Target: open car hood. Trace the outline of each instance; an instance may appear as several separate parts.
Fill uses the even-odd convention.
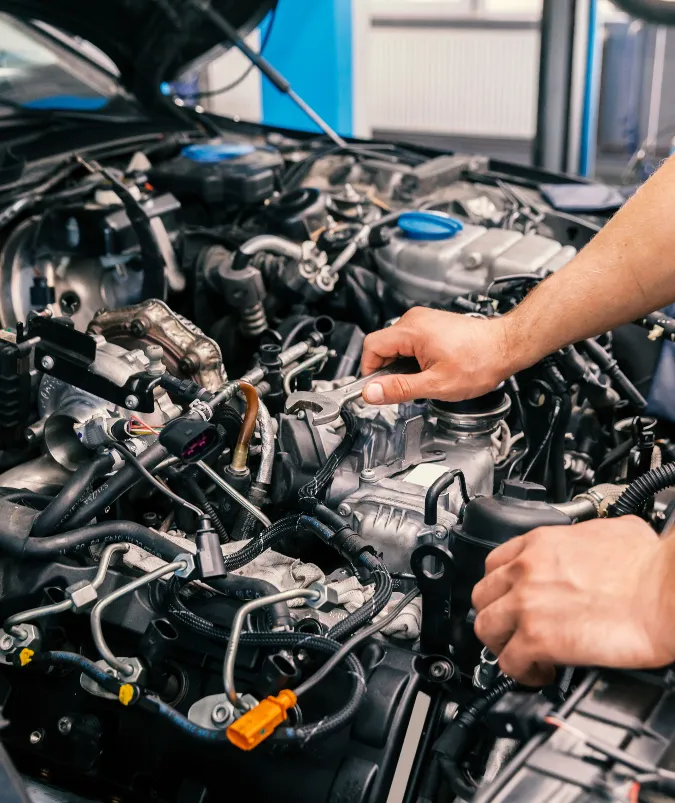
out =
[[[162,82],[173,80],[191,63],[217,45],[228,46],[214,26],[205,19],[203,14],[183,0],[109,0],[93,2],[89,0],[0,0],[0,10],[26,22],[41,21],[92,43],[109,56],[119,69],[121,83],[145,105],[156,106],[161,100],[160,86]],[[253,30],[276,4],[278,0],[212,0],[212,6],[244,35]]]

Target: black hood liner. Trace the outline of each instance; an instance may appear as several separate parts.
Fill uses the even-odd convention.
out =
[[[173,79],[188,65],[218,44],[227,45],[222,36],[192,5],[184,0],[0,0],[0,10],[26,22],[41,21],[89,41],[109,56],[120,71],[122,84],[145,105],[155,106],[160,103],[160,83]],[[269,11],[276,6],[277,0],[212,0],[212,7],[220,13],[245,36],[258,25]]]

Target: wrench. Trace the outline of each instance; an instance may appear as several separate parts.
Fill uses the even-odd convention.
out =
[[[301,410],[311,414],[311,422],[316,425],[322,425],[334,422],[339,418],[342,406],[346,403],[359,398],[367,384],[382,377],[397,374],[412,374],[421,371],[417,362],[414,358],[399,358],[388,365],[343,387],[325,393],[309,392],[294,392],[288,396],[285,406],[285,411],[291,415]]]

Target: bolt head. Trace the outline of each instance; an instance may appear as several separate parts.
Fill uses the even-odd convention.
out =
[[[375,474],[374,469],[368,468],[369,469],[364,469],[361,473],[361,477],[364,479],[368,479],[373,478]]]
[[[40,729],[34,731],[30,733],[29,740],[31,745],[37,745],[43,740],[44,736],[44,731]]]
[[[67,735],[71,732],[73,724],[71,717],[63,717],[59,719],[57,727],[59,732],[63,735]]]
[[[345,517],[352,515],[352,510],[350,506],[345,503],[341,503],[338,508],[338,515]]]
[[[442,525],[438,525],[433,528],[433,533],[435,538],[439,540],[444,540],[447,535],[447,531]]]
[[[137,408],[139,403],[139,399],[134,395],[128,395],[125,400],[125,407],[128,409],[133,410]]]
[[[8,634],[4,634],[0,640],[0,650],[7,651],[11,650],[14,645],[14,638]]]
[[[213,709],[212,714],[212,718],[213,722],[217,724],[221,724],[229,719],[230,713],[225,705],[219,704]]]
[[[48,371],[53,369],[54,365],[54,360],[51,356],[47,355],[42,358],[41,362],[41,366],[44,370]]]
[[[438,660],[432,663],[429,669],[429,674],[432,679],[441,681],[446,680],[451,677],[452,673],[451,667],[447,662]]]
[[[144,337],[147,333],[147,328],[145,324],[142,320],[138,319],[133,319],[130,325],[130,333],[136,337]]]

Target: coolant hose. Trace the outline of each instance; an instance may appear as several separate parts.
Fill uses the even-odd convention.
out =
[[[614,505],[609,508],[609,516],[614,517],[626,515],[638,514],[646,502],[658,492],[675,485],[675,463],[668,463],[651,470],[642,475],[628,485]]]
[[[94,480],[111,470],[114,464],[114,457],[108,453],[96,457],[92,460],[79,466],[67,483],[53,500],[40,514],[35,521],[31,532],[33,536],[39,537],[58,532],[75,507],[82,501],[82,497]]]
[[[139,481],[139,473],[135,466],[127,464],[111,477],[99,488],[83,500],[83,502],[67,520],[67,526],[69,530],[85,525],[105,510],[113,505],[115,501]],[[162,462],[169,454],[168,450],[157,441],[138,456],[138,460],[146,469],[150,471]]]

